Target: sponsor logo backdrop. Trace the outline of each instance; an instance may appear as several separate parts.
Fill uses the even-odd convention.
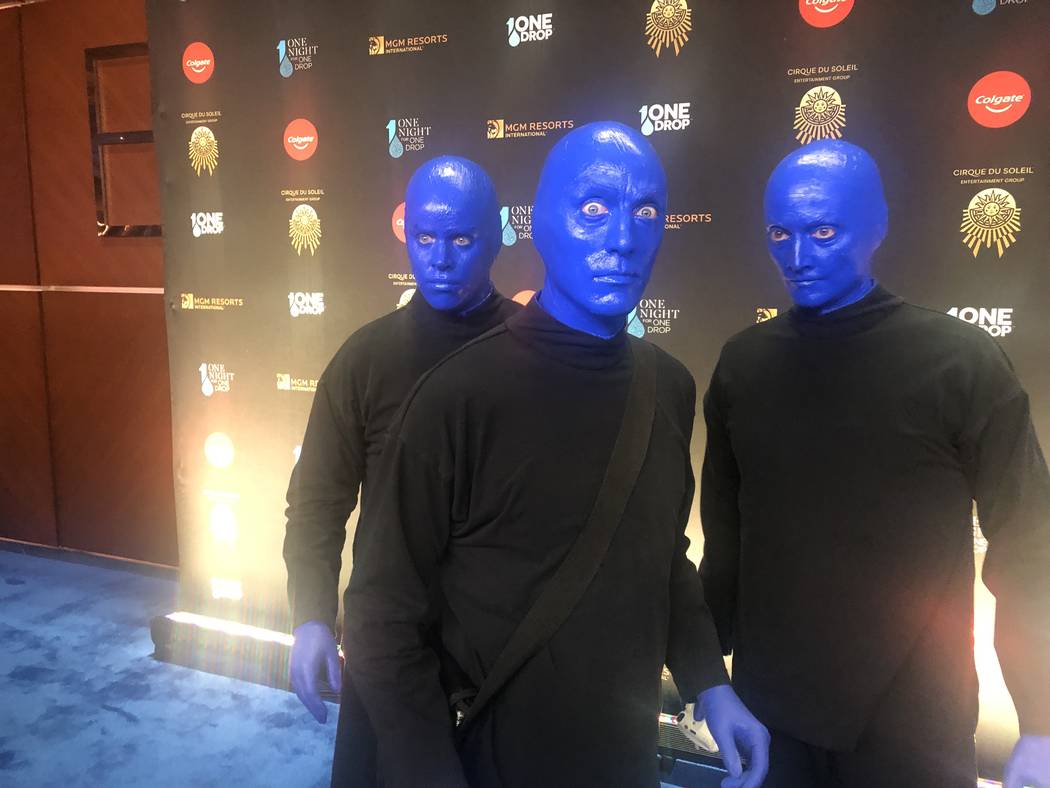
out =
[[[494,177],[503,208],[504,244],[493,274],[504,295],[524,297],[542,284],[542,268],[531,239],[531,202],[539,169],[549,147],[567,131],[591,120],[614,119],[640,129],[662,155],[669,175],[668,230],[645,302],[629,317],[630,332],[660,344],[689,366],[703,392],[721,345],[733,333],[789,307],[764,245],[760,199],[768,172],[782,156],[810,139],[844,138],[869,148],[881,165],[891,209],[890,234],[876,260],[882,282],[913,302],[956,316],[990,332],[1009,353],[1030,393],[1039,432],[1050,443],[1050,209],[1048,148],[1050,85],[1043,32],[1050,26],[1050,5],[1018,1],[886,3],[875,0],[766,0],[760,10],[713,0],[553,0],[539,5],[510,0],[254,3],[244,0],[148,1],[156,136],[163,188],[169,338],[184,609],[284,628],[283,493],[302,438],[315,384],[330,357],[353,330],[409,301],[415,291],[403,244],[403,189],[414,167],[438,153],[461,154],[479,161]],[[705,436],[701,420],[693,446],[698,468]]]

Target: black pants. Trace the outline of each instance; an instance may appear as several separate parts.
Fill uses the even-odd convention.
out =
[[[332,770],[332,788],[377,788],[376,762],[377,742],[369,717],[355,689],[348,672],[344,669],[339,714]]]

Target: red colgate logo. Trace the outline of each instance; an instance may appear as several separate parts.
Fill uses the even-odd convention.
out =
[[[298,118],[289,123],[284,132],[284,146],[287,154],[293,159],[303,162],[313,156],[316,151],[318,143],[318,135],[316,127],[308,119]]]
[[[405,203],[403,202],[395,207],[391,219],[391,225],[393,233],[402,243],[406,243],[405,228]]]
[[[850,13],[854,4],[854,0],[799,0],[799,12],[803,19],[812,26],[820,28],[825,28],[833,26],[845,19]]]
[[[1031,88],[1025,79],[1019,74],[1009,71],[997,71],[982,77],[971,89],[968,99],[968,109],[971,116],[978,124],[990,128],[1000,128],[1010,125],[1020,119],[1027,111],[1031,102]]]
[[[191,82],[195,84],[203,84],[211,78],[215,67],[215,59],[212,51],[204,42],[193,42],[185,48],[182,58],[182,65],[185,76]]]

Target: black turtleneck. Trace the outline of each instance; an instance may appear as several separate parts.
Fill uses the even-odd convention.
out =
[[[374,480],[374,469],[384,444],[386,433],[405,397],[422,374],[449,353],[493,327],[521,309],[517,304],[494,292],[465,316],[433,309],[419,293],[405,307],[365,325],[346,340],[319,379],[300,455],[292,474],[287,495],[287,523],[284,554],[289,576],[288,587],[294,626],[316,619],[333,626],[337,616],[339,575],[347,521],[356,504],[359,486],[366,501]]]
[[[1029,418],[1028,400],[1002,350],[985,332],[947,315],[912,306],[878,286],[861,301],[825,315],[801,308],[743,331],[725,345],[703,404],[709,433],[700,494],[705,550],[700,572],[724,648],[734,650],[733,680],[741,697],[765,724],[816,746],[849,750],[877,709],[906,694],[915,708],[905,717],[939,726],[951,718],[976,725],[976,688],[972,644],[974,545],[971,511],[974,499],[988,546],[982,578],[997,597],[997,650],[1024,732],[1050,734],[1050,479]],[[924,747],[929,729],[915,738]]]
[[[640,478],[602,568],[571,617],[477,720],[459,762],[453,743],[447,702],[438,680],[437,661],[423,633],[431,590],[438,590],[458,627],[443,624],[443,637],[450,652],[479,684],[576,537],[592,506],[622,419],[630,375],[630,338],[623,331],[607,341],[563,326],[533,302],[503,326],[445,359],[420,381],[391,436],[380,479],[364,512],[372,527],[357,542],[357,563],[348,593],[349,670],[378,735],[381,776],[389,786],[491,786],[590,785],[655,786],[661,666],[668,664],[685,698],[727,680],[714,629],[694,567],[686,557],[685,527],[693,491],[689,449],[696,391],[689,372],[669,355],[657,351],[658,408],[652,439]]]

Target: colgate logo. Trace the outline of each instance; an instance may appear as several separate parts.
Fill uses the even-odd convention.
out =
[[[318,143],[318,134],[314,125],[308,119],[301,118],[293,120],[286,128],[284,135],[284,145],[286,153],[293,159],[299,161],[304,161],[313,156],[316,151]]]
[[[990,128],[1000,128],[1010,125],[1020,119],[1027,111],[1031,101],[1031,89],[1026,80],[1019,74],[1009,71],[997,71],[982,77],[971,89],[968,100],[968,109],[971,116],[978,124]]]
[[[202,84],[208,81],[214,72],[214,54],[208,46],[202,42],[193,42],[184,49],[182,61],[184,75],[194,84]]]
[[[848,16],[854,6],[854,0],[799,0],[799,12],[803,19],[812,26],[820,28],[827,28],[839,23]]]

